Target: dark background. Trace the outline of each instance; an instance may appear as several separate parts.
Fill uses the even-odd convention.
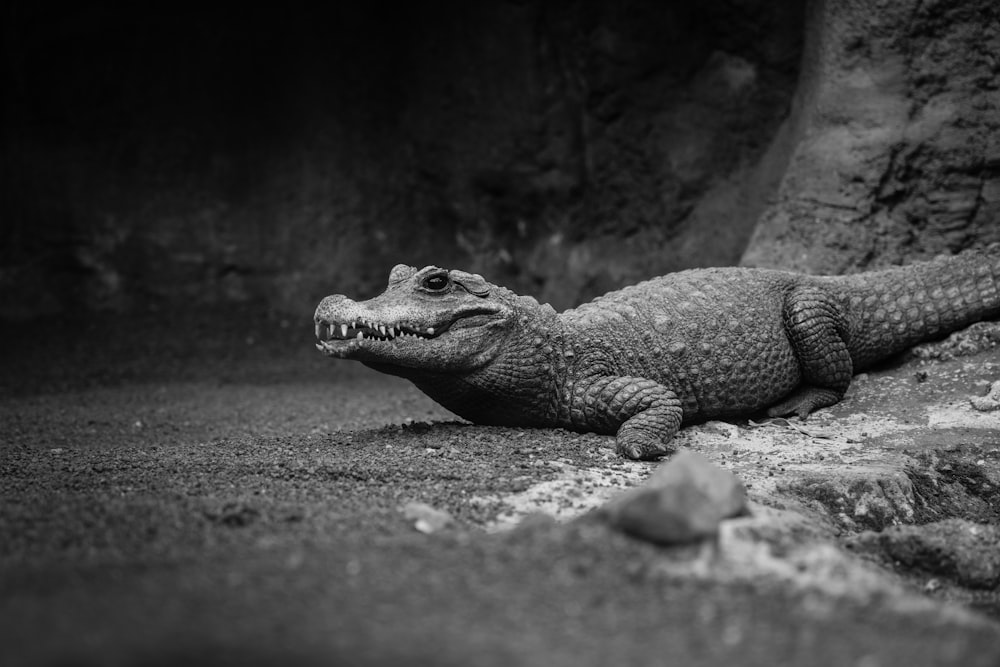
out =
[[[307,313],[329,292],[373,293],[396,262],[467,268],[563,307],[629,282],[679,268],[738,262],[779,171],[757,168],[791,106],[803,41],[804,3],[721,0],[694,3],[489,1],[397,4],[331,3],[321,8],[286,3],[233,9],[177,5],[7,3],[4,10],[2,230],[0,234],[0,318],[242,302],[288,313]]]
[[[480,3],[273,5],[233,9],[180,5],[6,3],[3,12],[0,269],[0,319],[238,305],[305,320],[321,296],[334,292],[365,296],[378,292],[396,262],[464,268],[563,308],[643,278],[693,266],[738,264],[838,273],[907,262],[1000,240],[1000,8],[990,0],[848,2],[844,0],[704,0],[697,2],[566,0],[490,0]]]

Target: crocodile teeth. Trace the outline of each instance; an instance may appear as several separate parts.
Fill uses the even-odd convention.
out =
[[[318,340],[330,349],[334,342],[349,340],[390,341],[402,337],[424,341],[429,339],[440,333],[441,327],[428,326],[421,328],[411,323],[399,324],[387,324],[361,319],[351,321],[333,322],[322,320],[315,323],[315,332]]]

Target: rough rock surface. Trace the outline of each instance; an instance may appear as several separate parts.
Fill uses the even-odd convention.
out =
[[[793,147],[777,196],[764,212],[741,262],[746,265],[791,268],[817,273],[836,273],[960,250],[975,242],[988,243],[1000,237],[1000,91],[996,53],[1000,51],[1000,6],[990,0],[964,2],[893,0],[863,3],[840,0],[822,0],[812,4],[803,68],[787,130]]]
[[[903,568],[907,568],[953,579],[958,585],[971,589],[997,590],[1000,584],[1000,526],[979,524],[963,519],[950,519],[922,525],[891,526],[878,533],[867,531],[857,536],[851,544],[857,549],[865,549],[883,557]]]

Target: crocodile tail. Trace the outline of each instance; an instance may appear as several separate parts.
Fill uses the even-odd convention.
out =
[[[958,255],[887,270],[829,279],[838,283],[846,298],[848,344],[856,370],[923,341],[935,339],[975,322],[1000,317],[1000,244],[994,244],[983,250],[967,251]]]

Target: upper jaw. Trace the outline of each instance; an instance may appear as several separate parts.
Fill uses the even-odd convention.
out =
[[[343,295],[331,295],[322,300],[315,311],[314,320],[318,349],[328,356],[364,360],[372,359],[426,362],[435,356],[428,342],[447,334],[452,335],[479,330],[485,325],[490,328],[509,315],[501,305],[475,299],[468,303],[398,303],[394,300],[381,297],[365,302],[357,302]]]

